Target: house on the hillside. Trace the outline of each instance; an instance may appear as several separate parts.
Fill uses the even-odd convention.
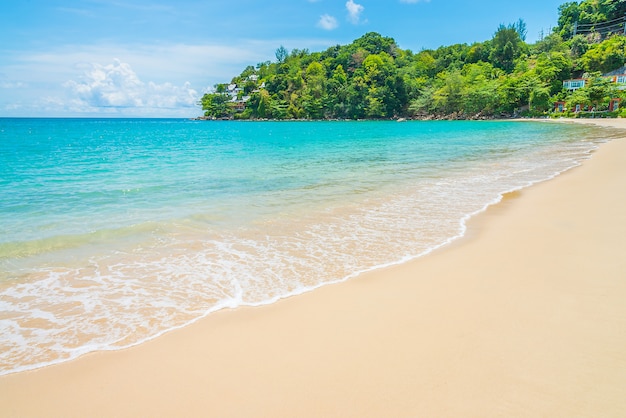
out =
[[[563,88],[569,91],[574,91],[581,88],[585,87],[587,80],[583,78],[579,78],[575,79],[571,79],[563,81]]]
[[[626,90],[626,65],[613,71],[603,74],[602,77],[609,80],[613,83],[618,84],[618,89],[622,90]],[[565,90],[572,91],[585,87],[587,83],[587,78],[576,78],[574,79],[570,79],[563,81],[563,87]]]
[[[611,82],[618,85],[618,89],[622,90],[626,90],[626,66],[622,66],[622,67],[610,72],[603,75],[604,78],[610,79]]]
[[[559,113],[563,113],[569,110],[569,111],[573,111],[574,113],[578,113],[582,111],[589,111],[590,109],[586,107],[581,104],[576,104],[573,109],[567,109],[566,106],[566,102],[562,101],[559,101],[554,103],[554,112]]]
[[[611,112],[615,112],[619,110],[620,108],[620,103],[622,99],[620,98],[614,98],[610,100],[609,105],[609,109],[607,109]]]
[[[244,96],[240,99],[236,98],[232,100],[234,110],[238,112],[242,112],[246,109],[246,105],[248,101],[249,101],[251,97],[249,96]]]
[[[227,85],[225,84],[219,86],[223,86],[223,94],[230,98],[228,100],[229,105],[234,111],[239,112],[243,112],[246,108],[247,103],[251,100],[251,96],[246,94],[245,90],[236,83],[232,83]],[[255,74],[250,74],[246,79],[247,81],[251,81],[258,84],[259,76]],[[265,88],[265,82],[262,82],[260,86],[251,92],[259,92],[261,88]]]
[[[602,77],[617,85],[617,90],[626,90],[626,65],[613,71],[603,74]],[[563,88],[568,91],[571,92],[575,91],[586,86],[588,81],[586,78],[576,78],[563,81]],[[609,102],[608,111],[613,112],[618,111],[621,106],[621,98],[612,98]],[[568,110],[565,107],[565,102],[554,102],[554,112],[562,113]],[[596,109],[587,109],[581,105],[577,105],[572,109],[569,110],[576,113],[583,111],[592,111]]]
[[[554,111],[560,113],[561,113],[565,112],[566,108],[566,102],[562,101],[558,101],[554,103]]]

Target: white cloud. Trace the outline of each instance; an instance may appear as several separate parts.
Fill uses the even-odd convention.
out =
[[[160,83],[171,81],[181,84],[185,81],[196,83],[214,77],[232,77],[235,69],[241,70],[243,64],[253,63],[272,55],[276,44],[261,45],[257,42],[252,41],[238,45],[194,44],[162,44],[144,45],[138,44],[116,45],[68,45],[55,50],[38,53],[24,54],[17,56],[10,68],[6,70],[7,77],[28,77],[29,73],[39,80],[44,67],[47,81],[58,80],[62,82],[74,77],[77,65],[83,65],[95,62],[110,62],[117,57],[120,61],[130,64],[135,71],[144,77]],[[35,81],[25,78],[26,82]]]
[[[364,10],[364,6],[356,3],[352,0],[348,0],[345,5],[348,12],[348,20],[352,23],[357,25],[360,21],[360,16]]]
[[[195,107],[199,97],[199,93],[191,87],[189,83],[179,86],[168,83],[159,84],[152,82],[143,82],[129,64],[116,60],[112,64],[104,65],[94,63],[89,65],[80,81],[70,80],[64,84],[74,95],[73,105],[84,106],[85,111],[92,111],[101,108],[137,108],[154,110],[163,109],[174,109]]]
[[[323,14],[320,18],[317,25],[319,27],[326,30],[332,30],[338,27],[338,23],[335,17],[331,16],[327,14]]]
[[[211,43],[203,44],[164,43],[146,44],[104,44],[66,45],[43,51],[9,51],[0,57],[0,116],[78,116],[93,115],[167,117],[193,117],[202,113],[200,107],[192,103],[216,83],[227,82],[247,66],[273,59],[276,47],[282,44],[289,49],[296,48],[321,49],[336,44],[337,40],[323,38],[291,39],[244,39],[226,44]]]

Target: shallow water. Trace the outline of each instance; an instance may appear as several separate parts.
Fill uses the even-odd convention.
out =
[[[500,199],[502,194],[552,177],[586,159],[597,143],[611,137],[611,131],[588,127],[541,123],[487,122],[206,122],[182,120],[0,119],[0,375],[68,360],[90,351],[117,349],[139,343],[223,308],[266,304],[382,266],[399,263],[423,255],[463,234],[467,218]]]

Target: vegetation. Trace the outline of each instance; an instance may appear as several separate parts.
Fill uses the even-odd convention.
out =
[[[584,32],[590,32],[586,29],[591,29],[591,32],[602,33],[621,31],[623,34],[623,18],[626,13],[626,0],[586,0],[581,2],[569,2],[562,4],[559,8],[559,14],[558,25],[555,32],[565,39],[571,39],[575,34],[576,27],[585,28]]]
[[[574,34],[575,22],[594,23],[623,19],[626,9],[626,0],[585,0],[560,5],[558,25],[553,32],[534,44],[526,44],[526,26],[523,20],[498,27],[491,39],[480,43],[443,46],[435,50],[423,50],[417,53],[399,48],[394,39],[371,32],[345,46],[334,46],[322,52],[295,49],[290,52],[281,46],[276,52],[276,61],[249,66],[229,84],[216,85],[214,92],[204,95],[201,104],[207,118],[335,119],[442,118],[485,118],[518,115],[545,115],[553,110],[555,102],[564,102],[569,110],[577,105],[594,110],[607,110],[610,99],[621,96],[623,92],[601,75],[625,65],[626,59],[626,37],[621,34],[591,32],[587,34]],[[573,92],[563,89],[563,80],[582,77],[587,80],[586,86]]]

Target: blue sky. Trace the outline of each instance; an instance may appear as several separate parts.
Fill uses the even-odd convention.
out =
[[[557,23],[558,6],[566,0],[531,0],[521,1],[487,0],[464,1],[456,0],[242,0],[221,1],[203,0],[0,0],[0,117],[22,116],[69,117],[194,117],[202,113],[196,102],[215,83],[227,82],[247,66],[275,59],[274,52],[279,46],[320,51],[337,44],[346,44],[370,31],[393,37],[401,48],[416,51],[457,43],[470,43],[490,39],[498,26],[524,19],[528,28],[528,41],[533,42]]]

